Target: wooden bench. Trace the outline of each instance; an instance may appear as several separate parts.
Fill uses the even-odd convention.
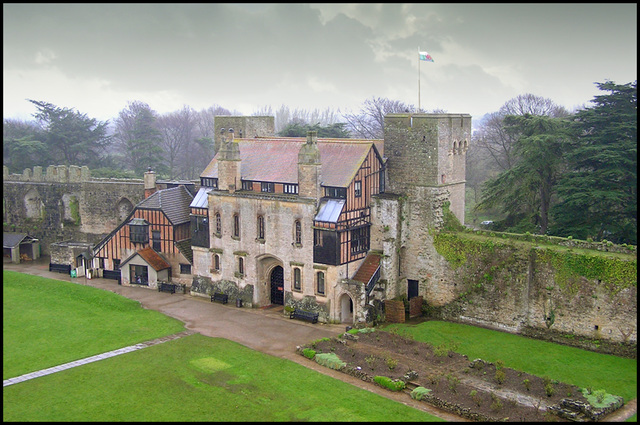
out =
[[[211,295],[211,302],[218,301],[224,303],[222,304],[227,304],[228,302],[228,296],[227,294],[219,293],[213,293],[215,294]]]
[[[301,319],[309,321],[313,323],[317,323],[318,321],[319,313],[315,313],[299,309],[295,308],[290,314],[290,319]]]
[[[71,265],[57,264],[50,263],[49,266],[49,271],[57,272],[70,274],[71,269]]]
[[[158,286],[158,291],[161,292],[168,292],[174,294],[175,294],[176,290],[176,285],[167,283],[160,282]]]

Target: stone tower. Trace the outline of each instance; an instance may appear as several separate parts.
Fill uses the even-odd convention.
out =
[[[234,129],[230,128],[227,135],[222,128],[221,136],[224,140],[221,144],[220,150],[218,156],[218,188],[221,190],[227,190],[231,193],[235,192],[241,184],[241,163],[240,152],[238,143],[234,141]]]
[[[467,114],[390,114],[385,117],[385,128],[384,137],[385,151],[387,158],[388,192],[399,194],[408,194],[418,188],[429,189],[438,192],[445,191],[449,193],[450,209],[463,224],[465,207],[466,154],[471,136],[471,116]]]
[[[299,196],[313,198],[317,199],[321,197],[321,169],[320,154],[317,142],[317,131],[309,131],[307,135],[307,140],[305,144],[301,146],[298,156],[298,174]]]

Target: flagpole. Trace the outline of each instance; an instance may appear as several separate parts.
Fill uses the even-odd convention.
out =
[[[421,98],[420,89],[421,84],[420,83],[420,50],[418,47],[419,52],[418,59],[418,88],[419,88],[418,92],[419,96],[418,103],[418,112],[420,112],[420,102]]]

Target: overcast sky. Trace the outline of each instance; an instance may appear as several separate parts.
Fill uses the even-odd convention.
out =
[[[570,110],[587,104],[600,92],[594,83],[610,80],[622,85],[637,80],[637,3],[580,4],[286,4],[3,4],[3,118],[31,119],[36,107],[25,99],[39,100],[74,109],[100,120],[113,120],[129,101],[144,101],[161,114],[177,110],[187,105],[199,111],[215,104],[247,116],[269,105],[275,110],[284,104],[291,109],[357,111],[366,99],[380,96],[418,106],[418,86],[421,92],[420,105],[423,109],[442,109],[451,113],[470,113],[476,120],[486,113],[497,111],[504,103],[520,94],[530,93],[550,99]],[[418,62],[418,48],[431,54],[435,62]]]

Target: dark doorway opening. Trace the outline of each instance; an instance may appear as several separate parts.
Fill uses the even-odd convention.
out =
[[[418,296],[418,280],[413,280],[409,279],[408,282],[408,299],[411,299]]]
[[[270,300],[272,304],[283,305],[284,303],[284,271],[282,266],[276,266],[272,271],[270,276],[271,294]]]

